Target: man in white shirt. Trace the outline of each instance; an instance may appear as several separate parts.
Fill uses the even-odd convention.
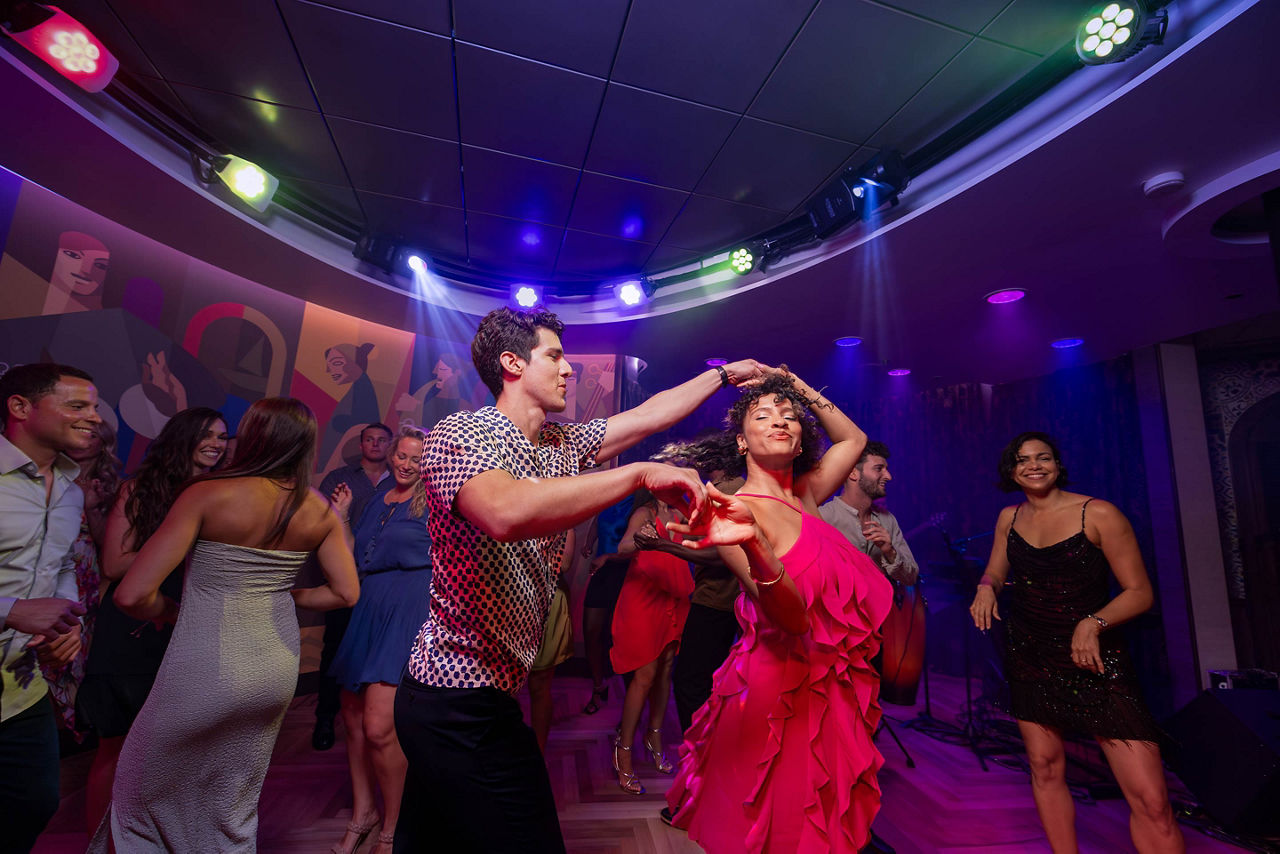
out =
[[[888,466],[889,449],[882,442],[868,442],[859,461],[852,471],[841,494],[819,508],[822,518],[840,530],[852,544],[868,555],[892,581],[909,586],[915,584],[919,576],[919,567],[903,536],[900,525],[892,513],[873,502],[885,496],[887,483],[892,479]]]

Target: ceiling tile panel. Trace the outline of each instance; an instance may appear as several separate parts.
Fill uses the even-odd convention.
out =
[[[275,175],[297,177],[333,184],[346,183],[346,176],[327,128],[319,113],[176,84],[174,89],[198,124],[230,153],[249,159]]]
[[[673,246],[669,244],[662,244],[657,247],[643,266],[642,271],[646,273],[653,274],[681,267],[699,260],[703,257],[702,253]]]
[[[878,147],[891,147],[909,153],[956,124],[985,103],[993,96],[1014,83],[1040,61],[1039,57],[979,39],[972,42],[872,137],[870,143]]]
[[[457,44],[459,113],[464,143],[550,161],[577,168],[581,166],[604,87],[604,80],[466,44]]]
[[[833,2],[826,0],[810,18],[748,113],[753,116],[854,142],[864,141],[967,43],[968,36],[902,13],[863,2]]]
[[[474,213],[470,213],[467,218],[468,235],[470,239],[470,258],[476,264],[497,270],[512,270],[516,272],[546,276],[551,274],[563,235],[563,229],[530,222]]]
[[[457,36],[459,40],[574,70],[603,78],[608,76],[628,6],[627,0],[539,0],[535,2],[511,2],[507,0],[470,0],[455,5]]]
[[[624,240],[656,242],[664,233],[688,197],[687,192],[585,172],[578,189],[569,223],[570,228]]]
[[[383,234],[420,246],[430,255],[464,263],[467,256],[466,223],[463,211],[457,208],[429,204],[366,192],[358,192],[358,196],[365,215],[369,232]]]
[[[746,118],[739,124],[696,189],[698,193],[781,211],[791,210],[858,147],[852,144],[753,119]]]
[[[296,0],[281,0],[280,4],[324,113],[446,139],[457,139],[450,39],[425,32]]]
[[[1007,6],[1011,0],[965,0],[961,3],[954,0],[889,0],[885,4],[965,31],[972,34],[976,34]]]
[[[356,225],[363,225],[365,216],[355,193],[349,185],[331,185],[295,178],[286,178],[282,184],[311,203]]]
[[[784,220],[784,215],[778,212],[695,194],[688,201],[661,242],[680,248],[702,252],[711,252],[723,249],[736,240],[744,239],[766,230]]]
[[[276,5],[255,0],[225,0],[207,5],[157,0],[113,0],[112,7],[157,69],[167,80],[270,102],[315,110],[316,103]]]
[[[735,114],[616,84],[610,84],[592,142],[586,168],[592,171],[678,189],[692,189],[732,130],[738,119]]]
[[[556,267],[556,273],[580,273],[604,277],[632,275],[639,270],[655,248],[653,244],[612,238],[568,229],[565,234]]]
[[[464,169],[466,205],[469,210],[563,227],[568,217],[579,175],[578,170],[538,160],[510,155],[465,145],[462,156]]]
[[[415,0],[408,2],[401,0],[325,0],[327,5],[445,36],[451,36],[450,0]]]
[[[980,34],[984,37],[1042,54],[1052,53],[1068,42],[1074,40],[1076,27],[1082,23],[1082,17],[1091,4],[1077,0],[1015,0]]]
[[[729,10],[719,4],[684,0],[636,0],[632,5],[611,80],[738,112],[744,111],[815,4],[815,0],[740,0]]]
[[[462,207],[462,200],[457,143],[337,118],[329,118],[329,125],[353,185],[357,188],[437,204]]]
[[[157,102],[164,108],[172,111],[174,115],[194,124],[194,121],[186,106],[171,85],[162,79],[133,74],[127,81],[117,78],[118,82],[124,83],[137,94],[144,97],[149,96],[153,103]]]

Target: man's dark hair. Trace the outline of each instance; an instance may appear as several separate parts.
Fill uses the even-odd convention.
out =
[[[390,427],[383,423],[379,422],[374,422],[366,425],[360,432],[360,438],[363,440],[364,433],[371,429],[376,429],[384,431],[389,438],[394,438],[395,434]]]
[[[503,374],[500,357],[503,352],[510,352],[527,361],[538,342],[538,328],[544,328],[562,338],[564,326],[555,314],[539,306],[523,312],[503,307],[490,312],[482,319],[471,345],[472,361],[481,379],[496,399],[503,389]]]
[[[999,476],[998,487],[1004,492],[1017,492],[1020,488],[1014,480],[1014,473],[1017,463],[1018,452],[1024,443],[1031,441],[1040,441],[1048,446],[1059,469],[1059,473],[1054,485],[1060,488],[1068,485],[1067,469],[1062,461],[1058,445],[1052,437],[1045,433],[1037,431],[1027,431],[1016,436],[1002,451],[998,467]]]
[[[32,363],[11,368],[0,377],[0,429],[4,426],[7,419],[9,399],[16,395],[33,402],[53,392],[62,377],[68,376],[93,382],[92,376],[80,369],[70,366],[54,363]]]
[[[877,441],[868,441],[860,456],[855,464],[855,468],[861,467],[868,457],[873,455],[882,457],[887,461],[890,455],[888,447],[884,443]]]

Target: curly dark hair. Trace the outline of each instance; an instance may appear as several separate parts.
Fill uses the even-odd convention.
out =
[[[1069,484],[1066,468],[1062,461],[1058,446],[1054,439],[1046,433],[1037,431],[1028,431],[1019,434],[1005,446],[1001,453],[998,470],[999,478],[997,485],[1003,492],[1015,492],[1021,490],[1013,478],[1017,462],[1018,453],[1023,444],[1030,441],[1040,441],[1047,445],[1051,451],[1059,472],[1054,485],[1060,488]]]
[[[859,467],[872,455],[881,457],[887,461],[890,456],[889,448],[884,443],[877,441],[868,441],[865,446],[855,465],[855,469]]]
[[[822,436],[811,407],[816,401],[805,397],[796,388],[790,374],[769,375],[760,385],[742,390],[739,398],[728,411],[724,419],[725,429],[707,434],[695,440],[667,444],[654,459],[694,468],[703,479],[720,470],[729,478],[745,473],[745,456],[738,451],[737,440],[747,415],[761,398],[772,395],[775,403],[790,401],[801,425],[801,453],[793,460],[793,476],[797,477],[815,468],[820,458]]]
[[[126,501],[124,511],[132,532],[135,550],[139,550],[160,525],[183,486],[192,477],[193,455],[206,430],[216,421],[226,419],[221,412],[207,407],[193,407],[179,412],[169,419],[155,439],[148,446],[145,457],[133,477],[131,490]]]
[[[237,444],[235,457],[227,468],[200,476],[190,482],[241,477],[263,477],[277,482],[292,492],[290,499],[281,510],[265,541],[268,546],[274,546],[281,541],[292,519],[304,502],[309,492],[310,475],[315,463],[318,427],[316,417],[310,407],[296,398],[275,397],[262,399],[252,404],[241,420],[237,432]]]
[[[482,319],[471,345],[472,360],[479,376],[496,399],[503,389],[503,374],[500,357],[503,352],[511,352],[522,359],[528,360],[538,342],[538,328],[544,328],[562,338],[564,325],[555,314],[539,306],[526,311],[517,311],[505,306],[490,312]]]

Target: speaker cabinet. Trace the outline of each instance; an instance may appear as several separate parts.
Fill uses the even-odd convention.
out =
[[[1168,758],[1177,774],[1211,816],[1233,831],[1268,836],[1280,834],[1280,692],[1261,690],[1204,691],[1168,720],[1166,729],[1175,742]]]

